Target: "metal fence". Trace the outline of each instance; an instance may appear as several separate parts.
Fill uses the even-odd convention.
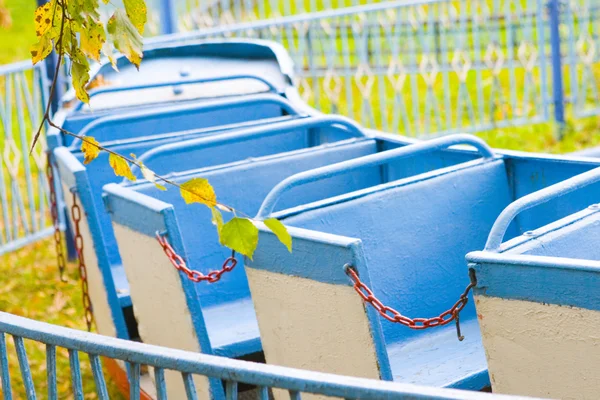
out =
[[[551,121],[564,123],[566,113],[578,117],[600,114],[600,3],[594,0],[572,0],[568,2],[557,0],[414,0],[398,2],[388,2],[233,24],[228,23],[232,18],[217,20],[207,11],[195,20],[207,20],[200,31],[174,36],[173,41],[189,38],[242,37],[270,39],[283,43],[295,60],[299,87],[304,99],[324,112],[340,113],[356,119],[364,125],[410,136],[423,137],[459,132],[470,132]],[[229,15],[237,8],[245,9],[238,2],[227,2]],[[216,20],[221,26],[210,27]]]
[[[131,374],[130,399],[140,399],[140,371],[147,366],[152,367],[155,379],[157,399],[166,399],[165,373],[181,373],[188,399],[197,399],[193,376],[198,375],[223,381],[227,399],[238,399],[238,383],[257,386],[255,398],[269,400],[272,389],[287,390],[290,399],[298,400],[302,398],[302,393],[320,394],[337,398],[373,400],[378,399],[462,399],[466,400],[507,399],[517,400],[517,397],[494,395],[486,393],[461,391],[338,376],[229,359],[165,348],[112,338],[47,324],[0,312],[0,379],[3,398],[9,400],[13,399],[11,387],[15,390],[17,383],[29,400],[46,394],[49,399],[65,398],[66,393],[59,393],[57,382],[57,361],[66,356],[69,360],[71,387],[75,399],[86,399],[90,394],[84,392],[81,369],[83,362],[80,352],[89,360],[98,398],[103,400],[110,398],[101,364],[115,360],[126,363]],[[28,360],[26,341],[32,341],[31,345],[39,352],[39,347],[45,348],[46,364],[31,366]],[[47,381],[33,380],[32,371],[36,371],[45,368]],[[7,343],[7,335],[12,336],[12,343]]]
[[[52,233],[51,223],[48,212],[48,187],[44,172],[46,163],[44,144],[40,142],[29,158],[29,145],[42,119],[44,106],[47,102],[47,80],[45,66],[41,63],[33,68],[30,61],[0,67],[0,141],[2,162],[0,168],[0,254],[11,251]]]

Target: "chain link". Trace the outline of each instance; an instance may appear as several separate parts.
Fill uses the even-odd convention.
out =
[[[64,249],[62,241],[62,233],[60,229],[60,224],[58,214],[58,208],[57,197],[55,189],[54,170],[53,172],[52,164],[51,153],[47,151],[47,157],[46,174],[49,187],[49,192],[50,210],[54,228],[54,238],[57,257],[57,261],[59,272],[60,281],[66,282],[65,274],[66,266],[66,258],[64,253]]]
[[[224,261],[220,270],[211,271],[206,275],[199,271],[189,269],[181,256],[177,254],[164,236],[162,236],[157,231],[156,238],[165,253],[174,267],[179,271],[183,272],[191,281],[196,282],[206,281],[210,283],[214,283],[220,280],[223,274],[232,271],[237,264],[237,260],[235,257],[235,251],[232,251],[232,255]]]
[[[82,296],[85,320],[88,331],[90,331],[94,322],[93,309],[90,298],[86,265],[85,263],[83,249],[84,251],[84,242],[80,230],[80,223],[82,215],[81,209],[77,202],[77,196],[75,190],[72,193],[72,198],[73,202],[71,210],[71,215],[74,223],[75,235],[75,245],[78,257],[78,267],[82,289]]]
[[[372,306],[382,317],[391,322],[401,324],[415,330],[422,330],[446,325],[454,321],[456,325],[458,339],[461,341],[465,338],[461,334],[460,328],[459,315],[468,302],[468,295],[472,288],[476,286],[477,282],[474,269],[470,268],[469,271],[470,283],[454,305],[450,309],[435,317],[429,318],[410,318],[403,315],[392,307],[386,306],[374,295],[370,288],[361,281],[354,267],[348,264],[343,267],[352,282],[355,290],[364,301]]]

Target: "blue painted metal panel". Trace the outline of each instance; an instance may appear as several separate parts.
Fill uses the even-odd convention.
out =
[[[442,389],[353,378],[240,361],[164,348],[106,337],[39,322],[0,312],[0,360],[6,359],[8,355],[3,346],[5,335],[27,339],[53,346],[71,349],[85,353],[154,367],[157,376],[162,376],[165,369],[232,382],[236,385],[242,382],[260,387],[288,390],[294,396],[299,393],[311,393],[342,398],[372,400],[384,398],[392,400],[409,399],[458,400],[484,400],[488,399],[509,400],[518,400],[518,397]],[[10,398],[10,391],[3,393],[6,398]],[[31,368],[27,363],[26,368]]]

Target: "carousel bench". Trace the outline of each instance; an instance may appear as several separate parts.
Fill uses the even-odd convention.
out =
[[[400,316],[383,307],[387,317],[410,326],[424,326],[423,318],[438,316],[452,307],[472,282],[463,257],[470,251],[483,247],[487,234],[500,212],[514,200],[597,166],[597,161],[509,152],[495,157],[487,146],[467,136],[460,135],[421,143],[297,174],[280,183],[265,199],[257,218],[280,218],[293,237],[293,253],[281,248],[278,240],[266,227],[261,227],[258,247],[253,260],[244,264],[260,330],[265,357],[268,363],[358,376],[450,387],[481,389],[489,385],[486,362],[473,304],[469,302],[459,315],[464,341],[458,341],[454,322],[428,330],[413,330],[388,321],[360,297],[354,287],[370,300],[358,280],[371,289],[382,305],[398,310]],[[328,199],[273,213],[273,208],[286,192],[322,178],[355,173],[363,168],[378,165],[399,165],[407,157],[429,158],[436,155],[430,151],[462,142],[476,146],[484,157]],[[586,205],[592,192],[583,190],[547,207],[529,210],[506,228],[507,236],[512,238],[541,223],[564,216]],[[420,360],[438,360],[425,371]]]
[[[475,299],[488,360],[490,373],[494,374],[493,390],[500,393],[519,393],[530,396],[542,396],[554,398],[570,398],[575,392],[579,398],[595,398],[600,388],[596,375],[599,366],[597,324],[600,319],[600,297],[597,292],[600,285],[600,207],[596,204],[510,240],[504,240],[506,227],[525,210],[533,210],[564,197],[584,192],[590,201],[597,199],[600,192],[600,168],[587,172],[517,200],[504,210],[491,230],[484,250],[468,254],[467,259],[476,274],[478,283],[475,289]]]
[[[291,254],[277,248],[271,235],[261,229],[259,245],[253,260],[245,264],[267,362],[278,365],[297,366],[313,370],[444,387],[482,389],[489,386],[485,359],[472,303],[460,313],[465,339],[458,342],[454,323],[426,331],[415,331],[379,318],[373,307],[364,304],[354,289],[345,266],[350,265],[384,305],[395,308],[410,317],[432,317],[441,314],[455,304],[470,282],[464,263],[464,254],[482,244],[483,235],[511,197],[504,163],[482,142],[464,134],[418,144],[320,168],[290,177],[275,188],[267,197],[257,218],[277,217],[286,225],[292,234],[294,248]],[[283,193],[324,177],[350,175],[416,154],[423,154],[458,143],[475,145],[482,154],[482,158],[274,213],[273,207]]]
[[[121,305],[130,303],[128,286],[116,287],[115,280],[124,284],[121,261],[109,217],[106,213],[102,204],[102,185],[112,182],[119,182],[121,178],[116,177],[107,161],[107,152],[102,152],[91,168],[84,166],[82,153],[71,153],[66,147],[58,147],[54,152],[64,191],[68,208],[73,206],[73,195],[69,194],[71,189],[76,190],[78,200],[83,207],[86,217],[80,223],[85,242],[90,244],[83,249],[87,265],[98,265],[100,269],[92,268],[90,281],[103,282],[107,293],[92,291],[95,313],[104,308],[102,304],[112,309],[112,314],[121,315]],[[364,135],[359,127],[345,118],[332,116],[309,118],[274,123],[210,135],[206,134],[200,139],[186,142],[186,157],[173,154],[172,161],[165,164],[165,170],[155,169],[153,164],[147,164],[158,174],[186,169],[219,164],[267,154],[277,153],[307,147],[318,144],[318,140],[329,141],[330,126],[334,125],[338,126],[334,139],[340,138],[339,131],[350,138]],[[122,154],[137,153],[141,160],[145,160],[144,152],[164,142],[164,138],[153,141],[116,145],[110,148]],[[97,318],[99,326],[106,322],[106,334],[117,334],[121,337],[129,337],[127,326],[120,316],[114,317],[122,321],[112,322],[108,311],[106,317]],[[227,149],[218,147],[219,143],[228,143]],[[233,153],[229,151],[233,146],[238,150]]]
[[[113,184],[104,186],[106,207],[113,221],[114,230],[128,280],[141,338],[145,342],[236,358],[251,357],[261,359],[262,349],[258,329],[243,267],[243,259],[238,257],[238,265],[218,282],[211,284],[205,282],[193,283],[175,269],[156,239],[157,232],[161,232],[178,254],[184,258],[188,267],[205,273],[218,268],[231,253],[220,245],[215,228],[211,223],[210,211],[204,207],[187,205],[176,190],[160,191],[151,184],[133,184],[129,187]],[[182,183],[194,177],[207,178],[223,202],[245,212],[256,212],[264,197],[275,184],[296,172],[377,152],[377,142],[371,139],[353,139],[341,142],[189,172],[173,178],[177,182]],[[343,177],[322,181],[305,191],[294,193],[287,199],[287,204],[331,194],[335,195],[348,186],[357,190],[381,175],[378,168],[364,171],[361,177],[349,180]],[[166,325],[171,326],[170,334],[163,334]]]

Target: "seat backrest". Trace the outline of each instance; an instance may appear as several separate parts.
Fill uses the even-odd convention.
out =
[[[272,214],[284,222],[292,234],[294,248],[289,256],[277,247],[276,239],[266,230],[261,230],[259,245],[253,261],[247,262],[246,270],[259,325],[265,354],[270,363],[369,377],[376,371],[382,379],[392,379],[385,346],[413,337],[419,333],[380,318],[372,307],[367,307],[352,287],[351,280],[343,273],[345,263],[357,268],[361,278],[384,304],[394,308],[411,318],[436,316],[453,306],[469,282],[463,256],[470,250],[483,246],[486,235],[498,214],[510,201],[510,192],[503,160],[489,159],[469,162],[374,187],[294,209]],[[349,365],[348,359],[354,351],[366,352],[363,357],[376,357],[377,370],[359,363]],[[460,317],[473,319],[474,311],[471,305]],[[352,253],[340,259],[343,249],[352,249]]]
[[[218,126],[276,117],[284,115],[297,114],[292,105],[279,96],[275,95],[257,95],[255,96],[241,96],[233,99],[206,101],[200,101],[174,106],[161,105],[122,112],[112,112],[98,118],[92,114],[88,116],[67,117],[63,127],[68,130],[93,137],[101,143],[111,141],[145,137],[173,132]],[[65,145],[69,146],[79,140],[66,136]]]
[[[336,144],[323,146],[261,158],[229,167],[198,171],[196,176],[208,179],[218,195],[219,201],[252,216],[256,213],[264,198],[275,185],[287,177],[302,171],[374,153],[378,150],[375,140],[352,140]],[[166,232],[169,236],[180,235],[186,250],[183,255],[191,267],[205,273],[219,268],[223,262],[232,252],[220,245],[215,228],[211,223],[211,213],[207,208],[187,205],[178,191],[160,191],[152,185],[133,185],[136,191],[158,199],[173,206],[178,222],[180,232]],[[364,169],[353,176],[342,176],[320,181],[288,194],[281,202],[284,207],[335,195],[382,183],[379,168]],[[209,285],[202,283],[196,286],[196,290],[201,297],[203,306],[232,301],[250,297],[243,267],[243,260],[240,256],[238,266],[217,284]],[[194,177],[194,174],[175,179],[179,184]]]
[[[211,346],[201,307],[230,302],[249,296],[244,270],[241,264],[215,284],[200,283],[195,285],[172,267],[155,237],[155,232],[166,232],[169,241],[176,251],[185,257],[189,267],[205,272],[218,268],[228,253],[219,243],[205,206],[186,205],[176,190],[163,192],[148,184],[133,185],[137,190],[113,184],[106,186],[106,203],[113,221],[114,231],[120,245],[125,271],[130,282],[130,289],[142,340],[175,348],[211,353]],[[363,139],[331,145],[239,163],[231,167],[217,167],[198,172],[198,176],[209,179],[219,196],[219,200],[247,212],[256,211],[268,191],[283,178],[298,171],[376,152],[377,146],[374,140]],[[309,200],[311,192],[316,197],[328,191],[336,194],[336,188],[349,185],[357,188],[362,182],[372,182],[379,173],[379,169],[365,170],[361,178],[348,181],[340,177],[327,182],[323,181],[303,194],[295,193]],[[163,329],[168,325],[173,329]]]

